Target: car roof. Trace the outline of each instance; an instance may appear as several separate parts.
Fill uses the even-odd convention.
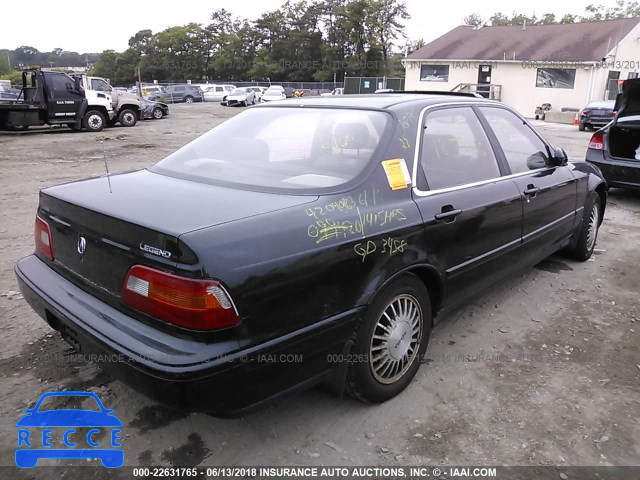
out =
[[[385,109],[399,104],[415,102],[420,102],[426,104],[430,104],[464,102],[485,102],[489,104],[500,103],[472,96],[451,95],[444,92],[441,94],[398,93],[358,94],[352,94],[337,96],[303,97],[299,97],[289,101],[272,105],[279,108],[290,106],[294,103],[298,105],[321,106],[332,106],[346,108],[372,108]]]

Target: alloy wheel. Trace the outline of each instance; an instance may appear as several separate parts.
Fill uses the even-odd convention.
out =
[[[372,374],[377,381],[383,384],[391,384],[396,382],[404,376],[414,362],[420,347],[423,327],[423,312],[417,299],[411,295],[403,294],[395,297],[386,307],[375,326],[371,340],[369,352],[369,362]]]
[[[599,210],[599,206],[596,201],[593,206],[590,214],[587,235],[587,250],[590,252],[595,246],[597,235],[600,214]]]

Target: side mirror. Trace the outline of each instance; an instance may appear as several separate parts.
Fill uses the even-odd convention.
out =
[[[547,166],[547,162],[545,157],[540,151],[528,157],[526,162],[528,170],[536,170]]]
[[[559,166],[566,165],[568,161],[568,157],[566,153],[563,149],[559,147],[555,147],[552,152],[551,163],[554,166]]]

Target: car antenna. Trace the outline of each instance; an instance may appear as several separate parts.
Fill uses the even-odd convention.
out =
[[[104,163],[108,181],[109,189],[110,193],[112,193],[112,190],[110,178],[110,174],[108,166],[106,154],[104,146],[104,140],[100,140],[101,146],[102,146]]]

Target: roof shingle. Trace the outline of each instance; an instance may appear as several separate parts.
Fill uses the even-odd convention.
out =
[[[459,26],[409,55],[408,60],[432,59],[437,60],[468,60],[525,61],[529,60],[546,61],[601,61],[640,21],[639,17],[605,21],[568,24],[535,25],[499,26],[483,27],[479,29],[469,26]]]

